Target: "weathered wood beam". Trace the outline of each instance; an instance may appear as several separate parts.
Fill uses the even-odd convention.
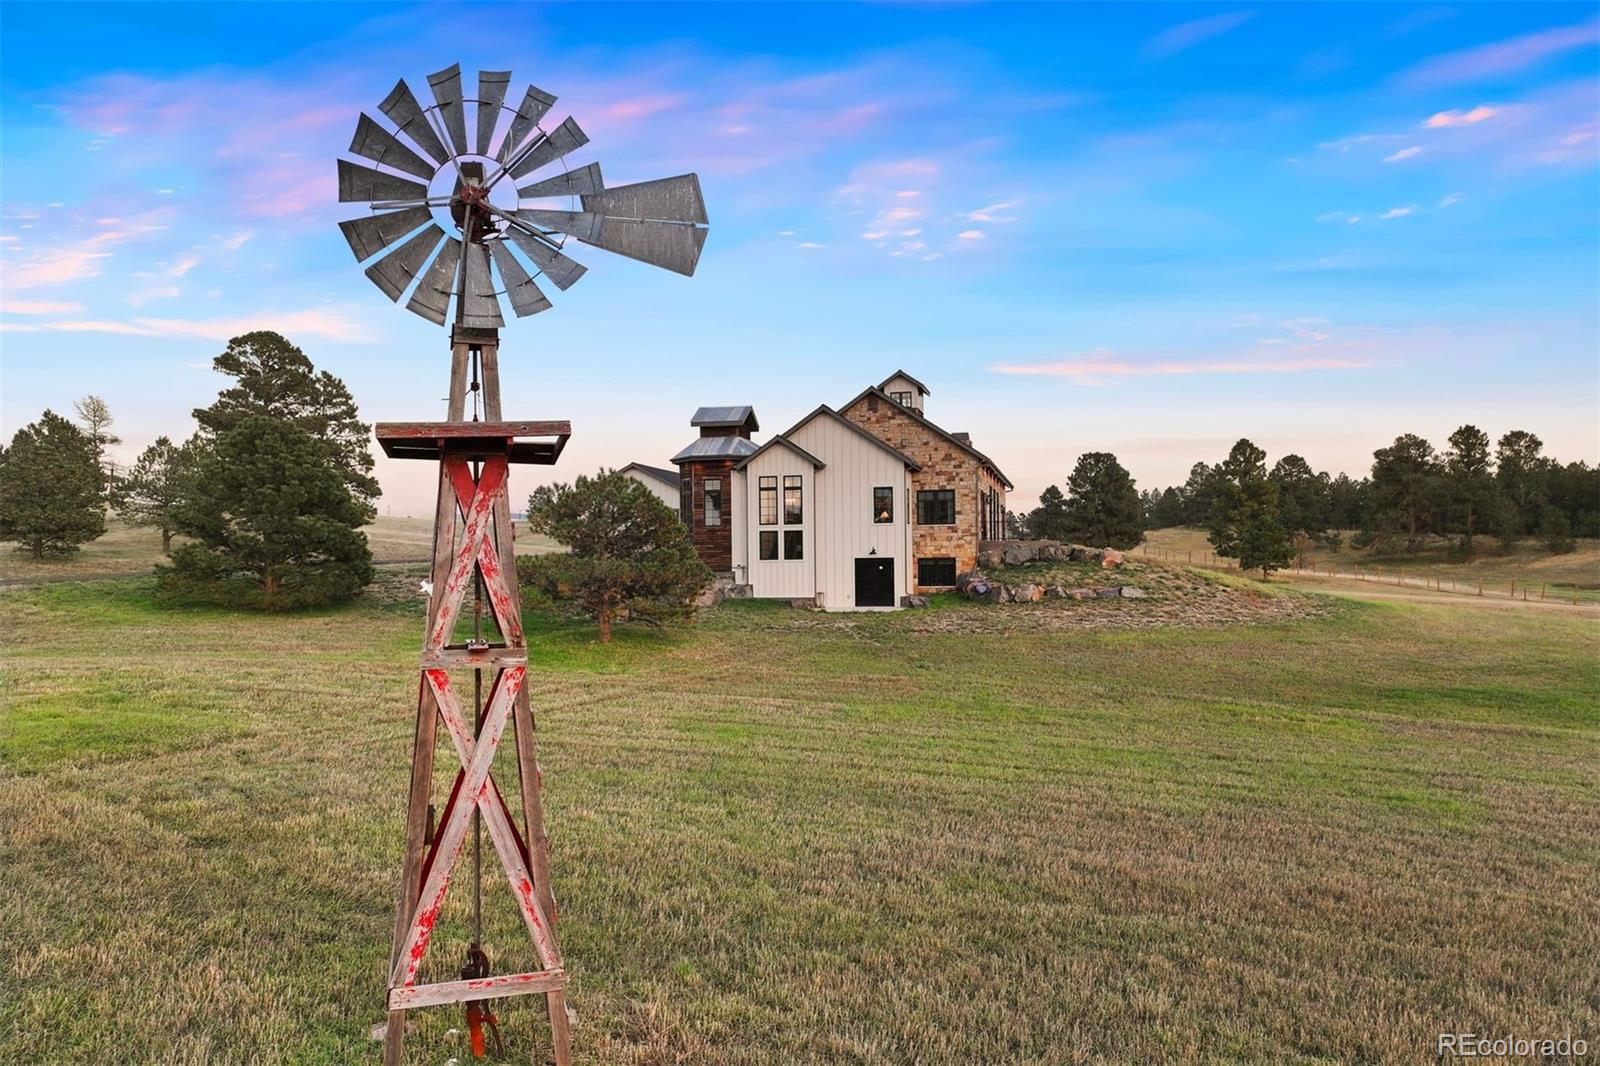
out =
[[[425,985],[417,985],[391,989],[388,996],[389,1010],[396,1011],[421,1007],[553,991],[564,988],[567,976],[562,969],[502,975],[479,979],[462,980]]]

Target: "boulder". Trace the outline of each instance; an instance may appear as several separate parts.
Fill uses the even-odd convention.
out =
[[[1074,600],[1085,600],[1095,598],[1096,593],[1094,589],[1080,587],[1067,590],[1067,597]]]
[[[987,597],[993,586],[989,580],[980,575],[976,575],[968,581],[962,591],[967,597],[976,599]]]
[[[900,606],[904,608],[926,608],[930,606],[930,601],[928,597],[920,595],[906,595],[901,598]]]
[[[1052,585],[1045,588],[1044,595],[1048,598],[1065,598],[1068,594],[1067,590],[1062,586],[1058,585]]]
[[[1132,586],[1123,586],[1119,589],[1121,598],[1136,599],[1145,598],[1149,595],[1145,590]]]
[[[1014,542],[1006,545],[1003,551],[1002,559],[1005,566],[1018,566],[1034,560],[1037,552],[1037,546],[1030,542]]]
[[[1035,557],[1038,561],[1053,562],[1067,561],[1070,550],[1055,542],[1046,541],[1040,543]]]
[[[1003,547],[996,545],[982,547],[978,555],[977,561],[980,568],[994,568],[1003,564]]]
[[[1101,551],[1101,556],[1100,560],[1103,568],[1113,568],[1122,565],[1124,561],[1123,553],[1114,549],[1106,548]]]
[[[986,591],[979,596],[988,603],[1006,603],[1011,601],[1010,590],[998,582],[992,583],[986,582]]]
[[[985,580],[984,575],[979,571],[971,571],[958,575],[954,587],[957,592],[965,592],[969,584],[974,581]]]
[[[1118,587],[1104,587],[1093,589],[1094,595],[1098,598],[1119,598],[1122,590]]]
[[[1037,602],[1043,598],[1044,589],[1036,584],[1027,583],[1013,587],[1010,591],[1011,602]]]

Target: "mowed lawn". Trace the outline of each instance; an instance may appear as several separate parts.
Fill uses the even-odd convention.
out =
[[[1600,1038],[1600,635],[1594,613],[1336,601],[1316,619],[1271,625],[1147,631],[918,632],[920,612],[819,626],[790,610],[735,604],[678,633],[624,630],[612,647],[594,645],[590,630],[535,617],[534,688],[579,1061],[590,1063],[1432,1062],[1438,1032]],[[0,593],[0,916],[0,1062],[339,1063],[374,1061],[401,845],[421,602],[369,603],[295,618],[158,610],[140,578]],[[459,1010],[418,1011],[409,1062],[466,1061]],[[532,966],[502,883],[488,880],[489,950],[499,970]],[[428,976],[453,977],[464,948],[468,897],[458,878]],[[510,1057],[524,1062],[541,1003],[502,1003]],[[504,757],[497,776],[509,794],[516,782]]]

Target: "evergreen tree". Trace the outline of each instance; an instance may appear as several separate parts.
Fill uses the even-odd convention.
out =
[[[709,584],[712,574],[700,560],[678,515],[639,481],[615,471],[603,471],[596,477],[579,476],[574,483],[539,487],[530,498],[528,514],[531,528],[569,547],[569,552],[519,559],[519,579],[554,598],[569,601],[598,622],[601,643],[610,642],[614,620],[625,618],[657,624],[686,617],[692,612],[691,600]]]
[[[1226,460],[1211,471],[1210,478],[1213,499],[1207,537],[1218,555],[1238,558],[1241,569],[1261,569],[1265,578],[1291,561],[1293,554],[1288,535],[1278,517],[1278,488],[1267,475],[1264,452],[1245,438],[1235,444]]]
[[[1552,463],[1545,480],[1545,492],[1552,505],[1557,507],[1565,514],[1574,533],[1583,537],[1600,537],[1600,468],[1590,467],[1586,462],[1578,461],[1562,465]]]
[[[1490,509],[1495,486],[1490,457],[1488,436],[1474,425],[1464,425],[1451,434],[1444,462],[1452,507],[1461,518],[1464,537],[1462,544],[1466,551],[1472,551],[1476,521]]]
[[[1096,547],[1132,548],[1142,540],[1144,529],[1144,514],[1133,479],[1111,453],[1091,452],[1080,455],[1068,480],[1064,514],[1066,539]]]
[[[0,538],[16,542],[37,560],[47,553],[68,553],[105,533],[101,472],[93,440],[67,420],[46,409],[38,421],[20,429],[0,458]]]
[[[1184,503],[1184,525],[1204,527],[1208,525],[1219,488],[1216,470],[1204,462],[1197,462],[1192,467],[1182,492]]]
[[[1364,479],[1358,481],[1341,472],[1329,484],[1328,496],[1329,502],[1328,528],[1338,530],[1353,530],[1362,528],[1365,523],[1365,514],[1367,505],[1368,481]]]
[[[1432,529],[1440,497],[1440,467],[1434,449],[1428,441],[1411,434],[1397,437],[1392,446],[1375,451],[1372,470],[1370,495],[1373,519],[1380,534],[1406,533],[1406,550],[1415,551],[1423,535]]]
[[[101,397],[91,394],[75,402],[74,407],[80,421],[95,450],[97,465],[101,472],[101,492],[107,494],[115,478],[115,465],[106,453],[108,447],[122,443],[121,438],[111,433],[110,428],[114,421],[108,406]]]
[[[1507,526],[1515,524],[1517,534],[1536,530],[1544,504],[1543,481],[1550,462],[1542,454],[1543,442],[1532,433],[1513,429],[1500,437],[1496,447],[1497,483],[1512,509],[1514,523],[1508,517]]]
[[[214,369],[235,379],[236,384],[223,390],[211,406],[193,412],[201,427],[201,439],[212,442],[247,418],[258,415],[285,421],[303,429],[328,452],[358,504],[364,508],[368,521],[377,514],[373,502],[381,490],[371,474],[374,464],[369,445],[369,426],[360,421],[355,403],[343,381],[324,371],[318,373],[303,352],[278,333],[258,330],[232,339],[213,363]]]
[[[1029,539],[1066,540],[1069,536],[1066,497],[1059,487],[1053,485],[1046,488],[1040,497],[1040,506],[1029,513],[1026,519],[1026,530]]]
[[[1290,534],[1305,533],[1315,537],[1323,535],[1330,525],[1330,480],[1327,474],[1315,472],[1303,457],[1293,454],[1282,457],[1274,466],[1268,476],[1277,489],[1281,524]]]
[[[191,442],[176,447],[169,438],[163,436],[143,451],[127,474],[114,482],[111,500],[113,508],[127,521],[135,525],[156,527],[161,533],[163,553],[170,553],[171,538],[178,529],[178,512],[186,497],[197,452]]]
[[[1557,554],[1571,553],[1576,546],[1572,533],[1572,526],[1566,514],[1560,508],[1553,505],[1545,505],[1541,517],[1540,534],[1548,551]]]
[[[171,566],[157,567],[159,591],[167,598],[278,610],[319,605],[354,596],[372,579],[371,553],[360,527],[369,519],[368,511],[351,492],[346,475],[322,441],[291,422],[260,415],[246,415],[234,422],[197,461],[187,497],[177,509],[178,531],[196,540],[173,551]]]

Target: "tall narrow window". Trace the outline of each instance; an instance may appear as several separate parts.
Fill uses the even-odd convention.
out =
[[[873,488],[873,522],[877,524],[891,524],[894,520],[894,492],[892,487],[884,486]]]
[[[704,518],[704,525],[708,527],[718,526],[722,525],[723,511],[723,500],[721,479],[708,479],[703,480]]]
[[[777,481],[776,476],[761,476],[759,480],[759,524],[764,525],[776,525],[778,520]]]
[[[783,534],[783,551],[785,560],[798,560],[803,558],[803,529],[786,529]]]
[[[680,475],[679,492],[679,517],[685,525],[692,525],[692,476],[687,470]]]
[[[797,525],[803,523],[802,488],[802,478],[798,475],[785,475],[784,480],[784,525]]]
[[[954,490],[946,489],[920,490],[916,493],[917,521],[918,525],[943,525],[954,524],[956,520]]]
[[[764,560],[777,560],[779,556],[779,547],[778,532],[774,530],[759,531],[759,559]]]

